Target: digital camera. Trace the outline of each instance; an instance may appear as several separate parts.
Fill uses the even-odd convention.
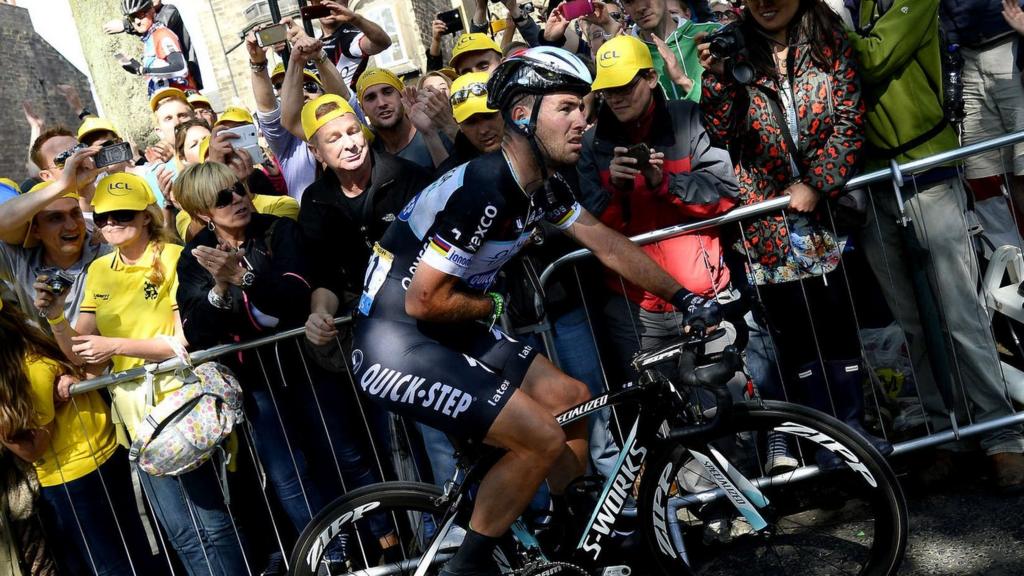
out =
[[[74,282],[74,278],[58,268],[47,268],[40,271],[41,275],[46,275],[46,280],[42,283],[46,285],[46,290],[55,295],[60,295],[67,291]]]
[[[754,68],[748,61],[744,35],[738,23],[733,23],[722,27],[707,35],[703,41],[708,42],[711,55],[724,64],[727,73],[731,74],[736,81],[742,84],[748,84],[753,80],[755,73]]]

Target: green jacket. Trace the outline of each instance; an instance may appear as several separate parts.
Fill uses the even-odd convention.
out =
[[[866,167],[870,170],[887,167],[892,157],[901,163],[930,156],[959,146],[957,135],[945,118],[942,105],[943,88],[938,10],[940,0],[895,0],[889,10],[879,17],[876,0],[861,0],[860,7],[861,32],[850,32],[850,39],[859,57],[864,99],[867,105],[866,119],[868,150]],[[946,126],[933,137],[908,150],[899,150],[937,127],[943,122]]]
[[[683,93],[682,88],[673,83],[665,69],[665,62],[654,43],[645,41],[651,54],[655,68],[658,72],[660,85],[669,99],[688,99],[694,102],[699,102],[701,94],[701,77],[703,73],[703,68],[700,64],[694,37],[701,33],[709,33],[721,27],[716,23],[695,23],[687,19],[676,18],[677,28],[668,38],[664,39],[669,48],[675,53],[685,74],[693,81],[693,88],[687,93]],[[634,25],[632,34],[641,39],[639,26]]]

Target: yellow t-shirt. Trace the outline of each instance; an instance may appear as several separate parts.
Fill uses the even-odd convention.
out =
[[[63,372],[61,366],[49,359],[33,356],[25,359],[25,370],[30,383],[36,425],[41,427],[54,421],[54,430],[51,439],[51,448],[34,465],[41,485],[45,487],[55,486],[81,478],[94,471],[111,457],[117,449],[115,430],[111,422],[109,407],[99,393],[94,391],[74,396],[72,400],[58,407],[54,403],[54,390],[57,379]]]
[[[95,313],[98,334],[108,337],[132,339],[150,339],[161,335],[175,336],[176,293],[178,284],[176,266],[183,248],[174,244],[164,244],[159,259],[163,266],[164,282],[157,287],[147,279],[152,269],[154,243],[150,244],[136,264],[128,265],[122,261],[118,250],[95,260],[89,267],[80,313]],[[134,438],[134,428],[145,416],[151,407],[147,405],[147,387],[141,382],[115,385],[110,390],[113,401],[112,417],[115,423],[125,425],[129,438]],[[157,376],[154,385],[154,401],[157,402],[181,385],[172,375]],[[146,364],[145,359],[114,355],[112,371],[118,372]]]
[[[298,220],[300,206],[297,200],[288,196],[260,195],[254,195],[250,198],[257,213],[289,218],[294,221]],[[181,239],[185,239],[188,228],[192,221],[191,217],[185,210],[180,210],[176,216],[175,226]]]

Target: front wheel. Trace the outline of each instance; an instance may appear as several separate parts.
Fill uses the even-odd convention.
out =
[[[836,575],[884,576],[896,573],[906,548],[908,525],[906,502],[896,478],[885,459],[856,432],[832,417],[807,408],[786,403],[766,401],[736,404],[731,422],[714,438],[670,443],[647,464],[639,502],[642,527],[663,574],[723,575],[742,574],[829,576]],[[740,489],[727,498],[712,476],[730,477],[729,467],[757,487],[756,491],[733,480]],[[839,457],[843,465],[822,472],[816,468],[816,460],[829,453]],[[742,514],[734,501],[756,502],[762,495],[766,501],[754,506],[757,514]],[[790,464],[785,472],[765,473],[769,462]]]

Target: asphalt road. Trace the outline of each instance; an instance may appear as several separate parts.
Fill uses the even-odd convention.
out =
[[[909,546],[900,574],[907,576],[958,576],[973,575],[996,576],[1024,576],[1024,494],[1013,496],[997,495],[983,475],[987,470],[984,462],[959,465],[957,476],[925,488],[905,475],[904,489],[907,496],[911,520]]]

